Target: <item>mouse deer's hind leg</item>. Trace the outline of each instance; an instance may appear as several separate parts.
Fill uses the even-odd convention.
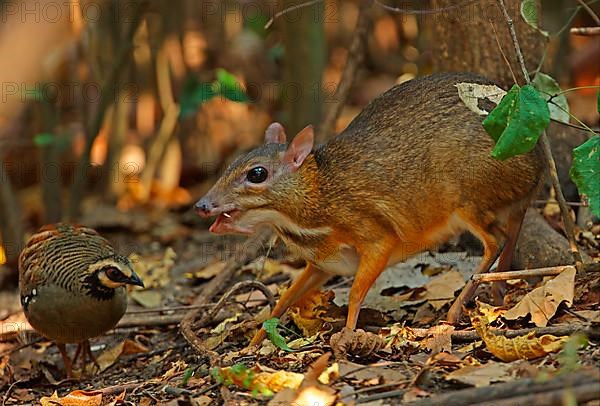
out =
[[[515,249],[518,239],[523,221],[526,210],[526,207],[510,214],[507,224],[506,233],[506,242],[498,260],[497,272],[502,272],[510,270]],[[492,286],[492,296],[496,305],[502,305],[506,286],[505,282],[495,282]]]
[[[483,222],[479,219],[474,219],[467,216],[461,216],[466,223],[468,228],[482,243],[484,247],[484,251],[482,260],[475,272],[477,274],[488,272],[489,270],[500,254],[501,250],[501,246],[506,239],[506,232],[499,227],[494,216],[489,216],[489,221]],[[455,324],[458,322],[462,313],[462,308],[474,295],[477,285],[471,280],[469,280],[450,308],[447,317],[450,323]]]

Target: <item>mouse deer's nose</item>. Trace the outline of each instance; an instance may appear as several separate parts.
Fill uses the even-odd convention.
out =
[[[196,203],[194,207],[196,212],[196,213],[200,215],[201,216],[206,217],[210,216],[211,211],[214,207],[213,203],[208,199],[208,198],[204,197],[197,202]]]

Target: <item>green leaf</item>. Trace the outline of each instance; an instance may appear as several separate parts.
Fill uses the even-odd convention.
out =
[[[491,153],[492,157],[502,160],[531,151],[535,146],[539,137],[544,129],[549,125],[550,115],[547,103],[535,88],[529,84],[519,89],[516,84],[503,99],[499,105],[491,112],[483,123],[485,129],[496,141],[496,145]]]
[[[575,371],[581,368],[582,365],[580,361],[579,350],[588,346],[589,342],[586,336],[581,333],[576,333],[570,336],[557,357],[560,366],[559,370],[559,374],[563,374]]]
[[[193,375],[194,373],[194,368],[187,368],[184,372],[180,386],[186,386]]]
[[[520,8],[520,12],[525,22],[529,25],[534,28],[542,34],[547,37],[549,33],[539,28],[539,11],[537,5],[537,0],[522,0]]]
[[[193,77],[188,78],[184,86],[180,100],[181,110],[180,116],[184,117],[188,117],[195,114],[200,105],[209,100],[217,95],[213,88],[212,84],[208,83],[202,83],[192,76]]]
[[[295,351],[289,347],[282,336],[278,333],[277,327],[279,323],[279,318],[272,318],[263,322],[263,327],[266,333],[269,340],[276,346],[281,349],[290,352]]]
[[[571,178],[576,185],[580,194],[586,196],[591,210],[594,215],[600,217],[600,136],[595,135],[583,144],[573,150],[573,162],[569,174]]]
[[[34,136],[33,139],[34,144],[39,147],[43,147],[47,146],[52,145],[55,143],[55,138],[54,134],[50,133],[39,133]]]
[[[223,69],[217,69],[217,79],[219,94],[231,101],[240,102],[247,102],[249,99],[245,93],[241,85],[238,81],[236,77],[232,74]]]
[[[557,96],[554,96],[561,92],[561,90],[555,79],[548,75],[538,71],[532,82],[534,87],[541,92],[543,98],[547,101],[552,97],[552,101],[548,105],[550,116],[552,119],[566,123],[569,123],[570,118],[568,101],[564,93]]]
[[[270,18],[265,14],[257,14],[255,15],[248,15],[244,20],[245,28],[249,30],[258,35],[262,39],[266,38],[267,32],[265,26]]]
[[[483,126],[491,137],[497,142],[506,128],[510,112],[514,109],[514,106],[519,94],[520,87],[515,84],[508,93],[504,96],[500,102],[489,114],[483,122]]]

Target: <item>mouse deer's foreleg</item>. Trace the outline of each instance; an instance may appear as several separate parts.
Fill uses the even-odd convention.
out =
[[[360,253],[361,257],[358,269],[355,276],[349,295],[348,313],[345,327],[354,330],[357,324],[360,308],[370,288],[388,264],[394,243],[391,241],[378,244],[368,247],[365,251]]]
[[[279,317],[283,315],[288,308],[294,304],[310,291],[320,287],[332,276],[315,267],[309,262],[302,273],[282,295],[271,312],[271,317]],[[264,339],[267,333],[261,328],[254,336],[249,345],[254,346],[259,345]]]

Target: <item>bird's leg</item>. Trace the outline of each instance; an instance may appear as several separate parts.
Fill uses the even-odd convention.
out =
[[[66,350],[66,345],[63,343],[56,343],[58,349],[63,359],[67,376],[68,379],[73,378],[72,368],[73,366],[73,361],[69,358],[67,353]]]
[[[84,341],[79,344],[82,346],[83,350],[83,361],[84,367],[85,369],[85,364],[86,360],[90,360],[99,371],[100,367],[97,361],[92,352],[89,340]]]
[[[80,343],[78,343],[74,356],[72,362],[73,366],[76,366],[77,362],[78,359],[82,352],[82,344]]]

